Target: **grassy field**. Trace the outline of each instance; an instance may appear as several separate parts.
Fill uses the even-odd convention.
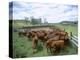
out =
[[[66,29],[64,30],[68,32],[68,33],[72,32],[74,35],[78,36],[78,28],[77,24],[73,25],[68,24],[70,25],[60,24],[55,24],[55,26],[57,26],[61,29]]]
[[[19,37],[18,32],[13,32],[13,57],[16,58],[30,57],[38,57],[45,56],[49,56],[51,55],[47,53],[47,49],[44,47],[46,46],[42,46],[42,42],[39,41],[37,49],[39,50],[34,54],[32,52],[32,43],[31,39],[28,38],[23,36],[21,37]],[[65,25],[59,24],[55,24],[55,26],[60,27],[58,28],[65,29],[68,33],[71,32],[73,32],[77,37],[78,30],[77,32],[78,28],[77,25]],[[62,51],[57,55],[68,55],[77,54],[77,50],[76,52],[77,47],[72,47],[74,46],[70,45],[66,47],[64,51]],[[23,22],[19,21],[16,21],[18,22],[14,21],[13,24],[13,28],[17,28],[16,29],[23,27],[24,26],[32,25],[29,23],[30,24],[26,24],[26,22],[22,21]]]

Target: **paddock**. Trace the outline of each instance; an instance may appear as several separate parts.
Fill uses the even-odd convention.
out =
[[[26,36],[19,37],[18,33],[19,31],[23,31],[23,30],[26,31],[26,30],[31,30],[31,31],[46,30],[47,32],[48,30],[52,30],[50,28],[56,28],[53,26],[40,27],[39,26],[35,28],[35,27],[32,27],[32,28],[31,27],[28,28],[28,27],[25,27],[25,28],[19,28],[19,29],[17,29],[17,32],[13,32],[13,45],[14,45],[14,51],[13,52],[15,53],[13,55],[14,55],[14,57],[32,57],[33,56],[39,57],[39,56],[52,56],[50,52],[49,53],[47,53],[47,50],[45,46],[43,46],[43,43],[40,40],[38,41],[38,47],[37,48],[38,51],[36,53],[33,54],[32,51],[33,49],[32,49],[32,42],[31,39],[26,37]],[[72,35],[73,35],[73,32],[72,33],[68,32],[69,33],[70,44],[67,45],[64,51],[60,51],[60,53],[57,54],[57,55],[70,55],[70,54],[77,54],[78,51],[77,48],[78,48],[78,43],[75,42],[78,42],[78,39],[76,39],[77,38],[77,35],[76,38],[72,38],[73,37]],[[22,52],[19,52],[19,50],[21,50]],[[66,28],[65,31],[67,31]],[[73,40],[76,39],[76,41]],[[53,56],[56,56],[56,55],[53,55]],[[15,44],[17,44],[16,46]],[[20,30],[20,29],[22,29]],[[20,49],[18,50],[18,49]],[[58,28],[58,27],[57,28]],[[64,30],[64,29],[63,29]],[[29,41],[30,40],[30,41]],[[74,42],[73,41],[74,41]],[[17,50],[16,49],[17,49]],[[18,52],[17,51],[18,51]],[[25,53],[24,53],[25,52]]]

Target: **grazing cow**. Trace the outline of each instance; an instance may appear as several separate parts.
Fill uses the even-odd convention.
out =
[[[37,31],[36,34],[39,40],[40,39],[43,43],[43,45],[45,41],[44,38],[46,35],[47,34],[43,31]]]
[[[64,40],[66,46],[69,42],[69,37],[67,32],[65,32],[66,34],[65,33]]]
[[[61,49],[64,49],[64,40],[58,40],[60,41],[55,41],[52,43],[53,49],[55,46],[55,50],[52,52],[57,53],[59,53]]]
[[[59,40],[60,36],[58,35],[52,34],[50,34],[44,37],[46,41],[49,40]]]
[[[50,46],[53,40],[54,41],[59,40],[59,37],[61,36],[57,35],[59,36],[53,35],[52,36],[50,35],[45,37],[46,41],[45,44],[47,44],[50,49],[51,52],[51,46]],[[47,51],[49,50],[48,48]]]
[[[63,40],[64,40],[65,44],[68,44],[69,40],[69,37],[67,32],[60,32],[59,36],[60,34],[60,38],[58,39]]]
[[[46,43],[47,52],[48,52],[48,48],[52,54],[55,53],[59,52],[57,53],[59,53],[62,48],[63,50],[64,46],[64,40],[48,40]]]
[[[32,38],[35,34],[35,31],[28,31],[26,35],[28,38]]]
[[[26,36],[29,38],[31,38],[31,34],[32,35],[30,31],[28,32],[27,32]]]
[[[27,36],[27,37],[32,39],[32,43],[33,53],[35,52],[37,51],[35,51],[38,44],[38,40],[41,40],[43,42],[43,46],[45,42],[47,50],[48,51],[49,49],[52,54],[55,53],[60,52],[61,49],[64,48],[64,44],[67,42],[69,37],[68,38],[68,33],[62,30],[58,29],[53,29],[48,31],[44,30],[32,31],[33,30],[28,31],[25,33],[22,34]]]
[[[36,50],[38,43],[38,39],[36,35],[34,35],[32,39],[32,43],[33,53],[37,52],[36,51]]]
[[[36,31],[30,31],[28,32],[27,33],[27,37],[32,39],[32,43],[33,53],[37,52],[36,51],[36,50],[38,43],[38,38],[36,34]]]
[[[27,36],[30,38],[32,38],[32,43],[33,53],[37,52],[35,51],[38,44],[38,40],[40,39],[44,44],[44,36],[46,35],[44,31],[31,31],[27,33]]]

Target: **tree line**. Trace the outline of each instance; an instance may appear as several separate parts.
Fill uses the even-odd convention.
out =
[[[35,24],[42,24],[42,18],[35,18],[32,16],[31,18],[30,16],[30,20],[28,17],[25,17],[25,21],[28,23]],[[44,23],[49,23],[46,21],[46,17],[44,20]]]

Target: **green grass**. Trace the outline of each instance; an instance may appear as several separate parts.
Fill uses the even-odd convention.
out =
[[[18,32],[13,32],[13,57],[16,58],[30,57],[38,57],[45,56],[49,56],[51,55],[47,53],[47,48],[46,50],[45,46],[43,46],[41,41],[39,41],[37,49],[38,51],[34,54],[31,52],[33,51],[32,46],[32,41],[26,37],[22,36],[23,37],[19,37]],[[78,29],[77,25],[64,25],[60,24],[56,24],[54,25],[60,28],[61,29],[65,29],[69,34],[69,32],[73,32],[73,34],[77,35],[78,33],[77,29],[78,31]],[[71,44],[67,46],[64,51],[62,51],[57,55],[66,55],[77,54],[77,50],[76,52],[77,48],[78,47],[73,47]],[[17,28],[15,29],[20,28],[24,26],[28,26],[28,24],[27,24],[23,21],[24,22],[18,21],[20,22],[16,21],[18,22],[16,22],[14,21],[13,25],[14,23],[13,27]]]
[[[68,32],[68,33],[72,32],[74,35],[78,36],[78,26],[76,25],[67,25],[59,24],[55,24],[55,26],[59,27],[61,29],[66,29],[64,30]]]
[[[32,26],[32,24],[30,23],[28,23],[24,20],[14,20],[13,23],[13,27],[16,28],[20,28],[28,26]]]

